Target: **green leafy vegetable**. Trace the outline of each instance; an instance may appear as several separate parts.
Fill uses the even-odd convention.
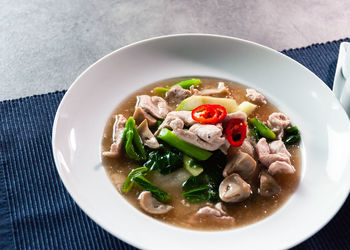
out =
[[[133,185],[133,181],[134,177],[147,173],[149,171],[147,167],[141,167],[134,169],[130,172],[125,181],[123,185],[122,192],[126,193],[129,192]]]
[[[294,126],[287,129],[285,129],[284,134],[283,140],[286,146],[287,145],[291,145],[299,143],[299,142],[301,138],[300,133],[297,127],[295,126]]]
[[[180,86],[185,89],[188,89],[192,86],[196,87],[196,86],[200,85],[201,82],[200,79],[189,79],[191,80],[182,81],[168,88],[161,87],[157,87],[153,90],[155,95],[161,96],[165,96],[165,95],[169,90],[175,86]]]
[[[149,153],[149,157],[148,161],[143,165],[151,170],[150,171],[156,170],[162,174],[165,175],[175,171],[183,166],[183,153],[177,150],[171,148],[167,148],[162,145],[160,148]]]
[[[263,123],[255,117],[256,118],[250,118],[248,121],[249,125],[255,129],[261,136],[272,140],[276,139],[276,134],[271,130]]]
[[[192,158],[187,155],[184,155],[183,159],[183,163],[184,167],[190,174],[194,176],[198,176],[199,174],[203,172],[203,169],[198,162],[197,162]]]
[[[191,191],[183,192],[183,194],[184,198],[190,203],[196,203],[203,202],[208,200],[208,191],[209,187],[208,185],[204,185],[204,186],[190,190]]]
[[[123,141],[127,155],[132,159],[136,161],[145,161],[147,157],[146,158],[146,153],[143,145],[142,144],[141,140],[136,127],[135,121],[133,117],[130,117],[127,121],[125,127],[125,129],[123,133]]]
[[[134,182],[140,186],[143,190],[151,192],[153,197],[157,199],[158,201],[163,202],[167,202],[170,198],[171,197],[167,193],[156,186],[154,185],[149,181],[142,175],[138,175],[133,178]]]
[[[203,161],[208,159],[212,154],[212,153],[203,149],[197,147],[189,143],[184,141],[179,138],[168,129],[167,128],[163,128],[160,132],[157,138],[162,140],[169,144],[170,146],[174,147],[188,155],[198,160],[199,160]]]

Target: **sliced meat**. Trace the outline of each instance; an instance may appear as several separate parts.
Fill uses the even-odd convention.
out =
[[[166,95],[165,99],[168,103],[168,104],[173,106],[178,104],[183,100],[191,96],[192,95],[190,90],[187,90],[178,85],[173,87],[166,93]]]
[[[143,191],[139,196],[139,202],[142,209],[148,213],[153,214],[164,214],[168,212],[173,209],[173,207],[169,205],[164,204],[155,199],[149,191]]]
[[[221,200],[225,202],[228,202],[233,203],[242,201],[249,197],[251,192],[250,185],[243,180],[238,174],[234,173],[229,176],[225,177],[225,178],[221,183],[219,187],[219,195]]]
[[[166,118],[158,128],[155,134],[157,136],[162,128],[166,128],[174,130],[177,129],[183,129],[185,125],[188,126],[190,126],[196,123],[197,122],[193,120],[191,115],[191,111],[172,111],[171,113],[170,111],[166,117]]]
[[[200,91],[197,95],[207,96],[224,97],[228,95],[229,94],[229,90],[228,89],[225,85],[224,82],[219,82],[218,85],[219,86],[215,89],[205,89]]]
[[[206,150],[213,151],[219,149],[225,142],[225,138],[222,134],[222,128],[217,125],[203,124],[194,124],[188,131],[183,129],[174,129],[174,134],[178,136],[181,139],[196,146]]]
[[[224,128],[226,124],[229,120],[230,120],[234,118],[240,119],[245,121],[247,120],[247,116],[246,113],[239,111],[232,113],[228,113],[225,118],[223,122]]]
[[[169,112],[169,108],[166,101],[162,98],[158,96],[140,95],[141,96],[137,96],[137,100],[136,107],[140,107],[141,108],[146,112],[158,119],[164,119],[168,113]]]
[[[227,214],[222,208],[222,203],[220,202],[215,205],[215,207],[207,206],[201,208],[196,212],[195,216],[196,218],[207,219],[212,219],[219,220],[227,222],[235,222],[235,219],[232,217],[227,215]]]
[[[189,90],[190,90],[192,96],[193,95],[200,95],[200,91],[193,86],[195,85],[192,85]]]
[[[278,153],[288,155],[290,157],[291,155],[285,146],[285,145],[282,140],[276,140],[272,142],[269,145],[269,146],[271,153],[275,154]]]
[[[114,158],[118,156],[121,150],[122,146],[122,141],[123,133],[125,129],[126,119],[123,115],[119,114],[117,114],[115,118],[115,122],[113,128],[113,143],[111,144],[110,151],[103,152],[103,156]]]
[[[287,163],[288,162],[280,161],[275,161],[269,166],[268,171],[271,175],[280,174],[291,174],[295,173],[296,170],[295,169],[292,165]]]
[[[259,104],[266,104],[267,102],[265,98],[261,93],[254,89],[246,89],[246,94],[247,92],[246,97],[247,97],[253,102]]]
[[[138,107],[136,108],[135,109],[135,113],[134,111],[133,117],[135,120],[136,124],[140,124],[146,119],[148,123],[149,126],[152,127],[156,124],[157,120],[149,114],[142,109],[143,108]]]
[[[289,119],[285,114],[281,113],[273,112],[269,117],[267,123],[268,127],[276,134],[278,139],[282,139],[282,138],[284,134],[284,129],[290,126],[291,125],[291,121]]]
[[[281,147],[280,142],[274,143],[272,147],[273,148],[273,152],[278,152],[276,153],[272,153],[270,147],[265,138],[261,138],[257,144],[256,145],[256,150],[258,154],[259,160],[265,167],[267,167],[270,174],[283,173],[293,173],[295,172],[295,168],[291,165],[289,152],[283,152],[284,150],[282,146]],[[282,168],[279,171],[278,168]],[[281,151],[277,151],[277,149],[279,150]]]
[[[225,137],[225,142],[223,143],[219,149],[221,150],[221,152],[225,154],[226,155],[227,155],[229,150],[231,146],[231,145],[227,139]]]
[[[148,126],[148,123],[146,119],[137,127],[137,129],[138,131],[143,143],[150,148],[155,149],[160,147],[160,146],[156,138],[150,130]]]
[[[223,171],[223,176],[226,177],[232,174],[232,173],[236,173],[240,175],[244,180],[248,180],[254,173],[257,165],[255,160],[248,154],[240,151],[236,151],[231,155],[229,155],[229,159]]]

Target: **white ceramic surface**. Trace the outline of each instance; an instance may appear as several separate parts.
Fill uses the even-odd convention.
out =
[[[348,117],[333,94],[322,81],[304,67],[291,59],[273,50],[254,43],[234,38],[211,35],[174,35],[142,41],[120,49],[106,56],[90,67],[77,78],[64,97],[57,112],[53,128],[53,136],[52,140],[55,162],[62,181],[77,204],[95,221],[110,233],[131,244],[144,249],[211,249],[215,248],[228,249],[275,249],[287,248],[296,245],[311,236],[326,224],[340,208],[348,194],[350,186],[350,129]],[[102,135],[105,124],[113,109],[129,94],[145,85],[167,78],[192,75],[209,76],[232,80],[257,89],[261,92],[282,111],[286,113],[302,132],[302,167],[301,182],[297,190],[281,209],[269,217],[257,223],[237,229],[212,232],[193,231],[172,226],[153,219],[135,209],[116,191],[108,179],[103,168],[97,166],[101,163],[100,152]]]

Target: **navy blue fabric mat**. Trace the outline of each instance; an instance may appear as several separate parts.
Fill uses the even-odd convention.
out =
[[[83,213],[70,197],[60,180],[53,160],[51,146],[51,133],[54,116],[60,101],[65,91],[0,102],[0,249],[135,249],[135,248],[117,239],[102,229]],[[335,70],[340,41],[350,41],[350,39],[343,40],[314,45],[304,48],[281,51],[306,66],[315,73],[331,88]],[[299,245],[296,249],[350,249],[348,234],[350,226],[350,200],[348,199],[341,210],[330,223],[310,239]]]

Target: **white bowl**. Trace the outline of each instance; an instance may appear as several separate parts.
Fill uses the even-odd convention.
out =
[[[335,215],[348,195],[350,184],[350,155],[348,151],[350,147],[350,129],[348,117],[333,94],[320,79],[300,64],[276,51],[248,41],[223,36],[191,34],[160,37],[139,42],[120,49],[106,56],[91,66],[77,78],[65,95],[58,109],[54,122],[52,143],[55,162],[60,176],[65,186],[75,201],[96,223],[115,236],[135,246],[145,249],[212,249],[219,246],[222,250],[234,247],[241,249],[272,249],[289,248],[303,241],[318,231]],[[101,163],[101,141],[104,127],[113,110],[127,95],[148,84],[167,78],[193,75],[208,76],[232,80],[257,89],[261,92],[282,111],[286,113],[302,132],[302,169],[300,185],[290,199],[276,212],[264,220],[241,228],[223,231],[203,232],[175,227],[158,221],[138,211],[122,197],[112,185],[102,167],[98,167]]]

